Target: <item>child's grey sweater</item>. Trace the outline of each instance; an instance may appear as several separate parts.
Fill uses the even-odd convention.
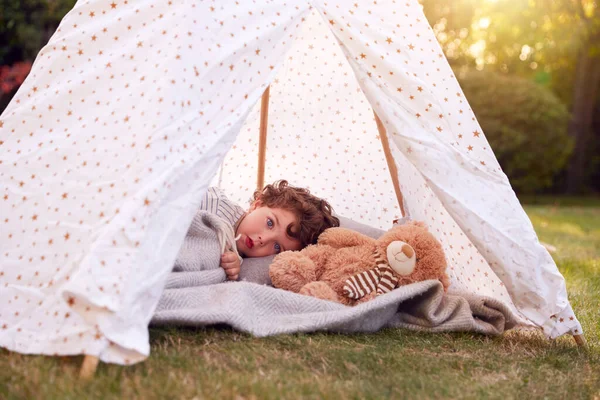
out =
[[[217,233],[222,226],[227,226],[233,230],[237,222],[245,213],[244,209],[230,200],[217,187],[210,187],[204,197],[192,222],[177,256],[173,269],[167,280],[166,288],[199,285],[223,282],[226,278],[224,271],[220,266],[220,261],[222,249]]]

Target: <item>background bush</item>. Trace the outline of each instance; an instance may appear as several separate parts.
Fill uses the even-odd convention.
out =
[[[467,98],[490,144],[504,171],[508,176],[516,192],[523,193],[532,193],[551,186],[555,175],[565,167],[573,148],[572,138],[566,133],[570,116],[566,106],[549,90],[529,80],[515,76],[507,76],[490,72],[468,71],[457,76]]]
[[[66,13],[74,6],[76,0],[0,0],[0,65],[11,65],[18,61],[33,60],[43,45],[45,45]]]

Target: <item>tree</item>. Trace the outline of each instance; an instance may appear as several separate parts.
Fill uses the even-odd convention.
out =
[[[570,193],[580,192],[585,184],[591,185],[593,176],[600,175],[600,165],[593,153],[600,149],[591,139],[594,134],[600,137],[600,133],[593,130],[595,115],[596,125],[600,125],[600,116],[593,112],[600,107],[600,12],[597,0],[456,0],[422,0],[425,12],[455,71],[472,64],[479,68],[529,78],[542,85],[547,86],[569,107],[571,114],[569,133],[575,140],[575,150],[566,174],[567,188]]]
[[[576,156],[572,158],[568,171],[567,188],[568,192],[575,193],[580,192],[587,174],[586,168],[591,157],[587,151],[592,133],[594,111],[600,94],[600,14],[595,3],[583,0],[579,1],[572,1],[569,11],[576,27],[575,36],[579,48],[575,72],[571,120],[569,127],[569,132],[575,139],[575,152]]]
[[[476,18],[487,20],[490,24],[481,24],[482,28],[474,32],[473,39],[481,38],[487,44],[480,57],[488,61],[485,68],[494,68],[508,73],[531,77],[535,80],[550,87],[570,107],[571,115],[568,131],[575,141],[575,149],[567,169],[566,188],[569,193],[580,193],[593,174],[591,138],[593,134],[594,112],[600,102],[600,13],[597,3],[592,0],[500,0],[481,7]]]

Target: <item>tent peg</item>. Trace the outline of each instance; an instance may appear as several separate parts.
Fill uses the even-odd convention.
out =
[[[584,335],[582,334],[576,334],[578,335],[573,335],[573,337],[576,343],[580,348],[584,349],[588,349],[587,341],[586,340]]]
[[[94,377],[99,362],[99,358],[95,356],[89,355],[85,355],[79,374],[80,380],[86,381]]]

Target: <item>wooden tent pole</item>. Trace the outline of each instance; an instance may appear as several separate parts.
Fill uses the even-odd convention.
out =
[[[259,139],[258,163],[257,182],[257,190],[262,190],[264,186],[265,165],[266,149],[268,118],[269,99],[270,91],[270,86],[268,86],[262,95],[261,104],[260,126],[259,131],[260,132]]]
[[[573,335],[573,337],[578,346],[582,348],[587,349],[588,348],[586,340],[583,334],[579,334],[577,335]]]
[[[385,127],[380,119],[377,114],[373,110],[375,118],[385,156],[392,180],[398,203],[403,217],[406,216],[404,208],[403,197],[400,188],[398,178],[398,173],[395,162],[391,153]]]
[[[99,361],[98,357],[90,355],[85,355],[80,371],[80,376],[79,374],[81,380],[88,380],[92,378],[95,374]]]

